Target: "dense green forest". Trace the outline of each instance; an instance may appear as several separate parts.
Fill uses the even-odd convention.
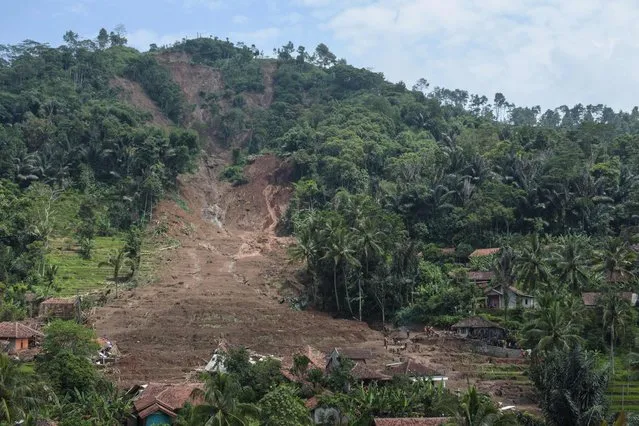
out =
[[[57,286],[56,268],[46,260],[52,237],[73,235],[80,255],[90,258],[96,236],[124,234],[126,243],[109,261],[116,266],[127,256],[134,268],[140,254],[139,230],[149,221],[154,204],[175,186],[177,174],[191,172],[204,142],[234,149],[233,162],[223,175],[238,184],[243,183],[242,166],[247,156],[271,151],[288,160],[293,168],[295,195],[280,231],[297,237],[290,257],[305,261],[308,302],[350,318],[448,326],[467,315],[481,312],[507,326],[514,341],[535,351],[530,377],[542,394],[562,396],[540,402],[549,424],[595,424],[608,416],[603,395],[609,374],[596,352],[610,354],[610,371],[620,357],[634,370],[637,314],[619,292],[636,290],[639,213],[639,109],[619,113],[603,105],[562,106],[542,113],[541,108],[515,106],[499,92],[492,97],[434,86],[422,79],[413,86],[387,82],[382,74],[348,65],[321,43],[314,51],[288,43],[266,58],[256,47],[214,38],[187,40],[141,53],[127,46],[124,34],[102,30],[95,40],[82,40],[72,31],[64,35],[65,44],[57,48],[31,41],[0,48],[0,281],[3,320],[23,317],[27,290],[48,295]],[[84,354],[48,348],[40,364],[52,363],[48,379],[60,401],[46,404],[61,409],[75,403],[79,414],[98,404],[85,399],[105,392],[105,385],[80,361]],[[157,57],[175,52],[188,53],[192,62],[220,69],[225,87],[220,93],[199,93],[210,105],[210,123],[189,123],[190,105]],[[285,387],[251,396],[239,396],[243,372],[232,378],[211,378],[211,403],[229,403],[223,410],[271,413],[265,424],[279,424],[276,401],[302,413],[296,393]],[[347,397],[337,393],[331,403],[367,419],[374,413],[408,415],[398,410],[366,405],[369,400],[419,399],[418,411],[425,416],[446,398],[432,388],[409,390],[399,384],[397,390],[361,389]],[[467,270],[494,271],[493,285],[503,288],[514,286],[537,297],[539,308],[525,313],[521,308],[488,313],[481,307],[482,292],[468,280]],[[110,80],[117,76],[137,81],[173,124],[165,129],[152,124],[151,115],[121,102]],[[264,67],[274,66],[273,102],[268,109],[251,105],[246,94],[265,92]],[[495,407],[472,389],[457,401],[494,414]],[[24,371],[1,357],[0,368],[11,372],[7,388],[23,381]],[[604,294],[594,310],[583,309],[582,291],[598,291]],[[498,254],[470,261],[469,253],[478,247],[501,247]],[[14,406],[33,410],[35,394],[25,388]],[[7,421],[23,413],[8,407],[0,418]],[[204,140],[193,130],[212,129],[214,140]],[[572,371],[563,382],[551,371]],[[60,366],[78,363],[71,375]],[[461,424],[477,424],[473,419],[460,419]]]

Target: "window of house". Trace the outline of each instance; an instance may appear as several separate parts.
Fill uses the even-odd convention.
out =
[[[528,299],[525,299],[525,305],[528,305]]]

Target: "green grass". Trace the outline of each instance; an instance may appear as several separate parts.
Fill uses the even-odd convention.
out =
[[[111,284],[106,280],[113,275],[112,268],[106,266],[101,268],[97,267],[99,263],[107,260],[109,253],[113,250],[117,250],[124,245],[124,239],[118,235],[113,237],[96,237],[92,258],[88,260],[82,259],[77,252],[77,246],[74,241],[68,238],[64,239],[55,239],[51,241],[51,250],[48,257],[50,263],[58,266],[57,281],[61,288],[60,296],[68,296],[86,293],[94,290],[102,289]],[[128,269],[124,267],[120,274],[128,274]]]

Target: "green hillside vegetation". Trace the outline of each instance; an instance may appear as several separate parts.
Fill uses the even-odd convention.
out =
[[[99,287],[113,271],[116,260],[138,268],[142,251],[141,230],[150,219],[153,205],[174,188],[177,175],[191,171],[203,145],[197,133],[184,127],[191,108],[157,55],[186,54],[192,62],[219,69],[225,86],[219,93],[199,93],[211,112],[210,122],[190,125],[215,137],[207,142],[234,150],[234,162],[223,176],[241,186],[243,157],[269,151],[291,160],[296,194],[280,231],[297,237],[290,256],[306,263],[309,303],[349,318],[448,325],[480,310],[481,291],[467,279],[468,255],[477,247],[501,247],[499,254],[471,264],[470,268],[495,272],[494,286],[515,286],[537,297],[539,308],[527,313],[518,308],[490,314],[512,331],[509,339],[533,350],[530,380],[540,392],[541,409],[550,424],[594,424],[610,418],[609,405],[619,411],[619,383],[636,372],[636,364],[618,362],[636,357],[637,313],[618,292],[637,290],[639,214],[639,109],[617,112],[604,105],[563,106],[542,112],[539,106],[515,106],[500,93],[490,96],[431,86],[423,78],[412,87],[386,81],[382,74],[348,65],[321,43],[314,51],[288,43],[267,59],[256,47],[212,38],[187,40],[141,53],[127,46],[122,33],[101,31],[96,40],[81,40],[73,31],[64,34],[65,45],[55,48],[32,41],[0,48],[0,275],[2,315],[7,320],[24,315],[25,292],[71,294]],[[81,416],[98,404],[104,384],[83,363],[83,354],[49,351],[47,362],[62,374],[48,377],[58,395]],[[409,398],[440,398],[435,390],[400,387],[394,391],[364,389],[348,394],[337,393],[331,402],[354,416],[412,414],[398,406]],[[172,123],[167,129],[153,124],[150,114],[120,102],[110,82],[115,76],[137,81]],[[493,403],[472,389],[451,404],[460,424],[477,424],[479,414],[498,414]],[[243,407],[254,413],[258,399],[239,396],[234,378],[214,377],[208,385],[232,405],[212,409],[221,417]],[[267,66],[273,68],[273,101],[269,108],[256,107],[248,96],[267,92],[264,75]],[[284,388],[262,402],[265,414],[277,415],[276,401],[286,400],[300,412],[299,400]],[[16,399],[12,411],[0,412],[0,421],[12,421],[28,411],[37,412],[32,399]],[[582,290],[603,292],[597,307],[585,309],[581,301]],[[515,371],[485,371],[485,375],[527,381]],[[77,365],[75,383],[63,380],[65,362]],[[21,380],[10,361],[0,358],[0,366]],[[419,405],[421,414],[431,413],[438,404]],[[455,247],[454,255],[441,253],[441,247]],[[638,408],[632,397],[624,409]],[[122,419],[123,405],[112,418]],[[45,413],[60,418],[51,406]],[[86,393],[72,394],[73,385]],[[469,404],[480,411],[463,411]]]

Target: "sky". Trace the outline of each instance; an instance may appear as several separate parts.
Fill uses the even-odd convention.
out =
[[[267,54],[290,40],[311,50],[322,41],[339,57],[358,67],[365,67],[384,74],[389,81],[404,81],[409,88],[419,78],[424,77],[434,86],[463,89],[493,99],[495,92],[502,92],[508,101],[520,106],[540,105],[544,109],[564,105],[604,103],[616,109],[628,110],[639,103],[639,18],[639,1],[634,0],[180,0],[5,0],[0,20],[0,44],[12,44],[28,39],[60,45],[64,32],[72,30],[87,38],[94,38],[101,27],[112,29],[118,25],[125,25],[130,46],[146,51],[150,43],[165,44],[187,37],[212,35],[255,45]]]

